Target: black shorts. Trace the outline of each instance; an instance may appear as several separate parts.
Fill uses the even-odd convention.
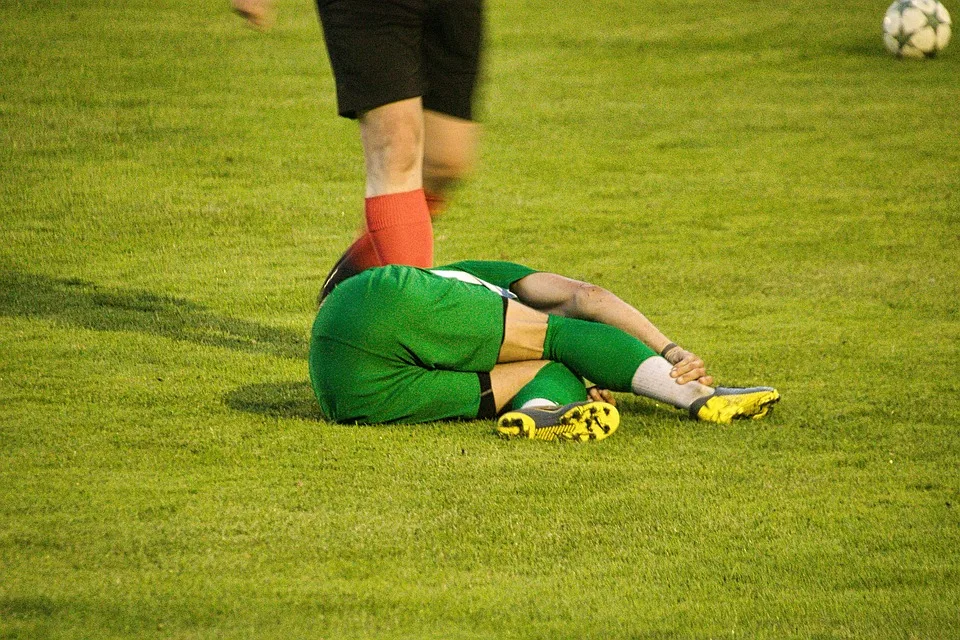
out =
[[[335,79],[339,114],[352,119],[371,109],[400,100],[422,96],[424,108],[467,120],[473,120],[473,102],[479,71],[483,33],[483,0],[316,0],[328,52]]]

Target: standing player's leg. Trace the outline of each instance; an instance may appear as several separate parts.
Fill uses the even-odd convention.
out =
[[[359,116],[360,134],[364,152],[366,175],[365,217],[370,240],[381,265],[400,264],[421,267],[431,267],[433,262],[433,241],[431,220],[423,188],[424,124],[421,99],[417,97],[394,102],[368,111]]]
[[[443,211],[453,189],[472,172],[474,166],[479,133],[479,125],[473,121],[430,110],[424,110],[424,121],[423,187],[431,216],[435,217]]]
[[[350,1],[316,0],[337,85],[338,104],[341,115],[359,118],[367,172],[365,215],[368,229],[337,263],[320,292],[321,301],[343,279],[375,264],[432,265],[432,227],[429,215],[441,211],[451,186],[471,169],[476,146],[476,126],[473,122],[473,101],[478,78],[483,35],[483,0],[457,0],[453,2],[415,3],[392,0],[354,0]]]
[[[318,298],[319,303],[342,281],[368,268],[390,264],[403,264],[422,267],[433,266],[433,239],[431,218],[422,186],[424,120],[420,97],[395,102],[375,108],[358,115],[358,120],[366,170],[365,201],[365,229],[341,257],[327,276]]]
[[[442,212],[452,188],[469,174],[473,166],[477,143],[478,125],[472,121],[424,109],[419,97],[382,106],[358,116],[366,166],[366,188],[365,215],[367,230],[347,253],[352,256],[342,268],[353,267],[351,275],[366,268],[388,264],[402,264],[424,267],[432,266],[433,236],[431,217]]]
[[[424,169],[424,187],[432,214],[436,215],[441,211],[452,190],[473,168],[479,128],[475,121],[474,104],[480,70],[484,36],[483,0],[449,0],[432,3],[425,24],[423,39],[423,70],[426,81],[426,89],[423,97],[425,132]]]
[[[398,264],[427,267],[432,265],[432,227],[422,186],[424,125],[422,99],[426,84],[422,71],[424,7],[417,3],[382,0],[354,0],[348,1],[316,0],[336,84],[339,115],[358,120],[366,170],[365,207],[366,230],[341,258],[328,277],[319,297],[324,298],[340,281],[371,266]]]
[[[433,241],[431,218],[443,210],[450,189],[471,170],[476,146],[477,125],[472,122],[422,109],[420,98],[414,98],[383,106],[361,115],[359,120],[366,167],[365,229],[338,261],[327,277],[317,301],[322,301],[339,282],[368,268],[396,263],[417,266],[431,266]]]

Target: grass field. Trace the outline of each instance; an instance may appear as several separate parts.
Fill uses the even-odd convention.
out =
[[[484,133],[479,171],[436,227],[437,259],[505,258],[604,284],[644,310],[667,334],[705,357],[721,384],[775,384],[785,397],[769,421],[721,427],[699,424],[652,402],[622,397],[623,426],[610,440],[578,447],[498,440],[487,422],[360,428],[324,423],[309,389],[305,362],[315,291],[359,224],[363,177],[355,124],[335,117],[332,80],[313,6],[285,0],[271,34],[249,31],[220,1],[7,0],[0,28],[0,638],[958,638],[960,629],[960,42],[935,61],[903,62],[886,55],[878,31],[887,2],[568,2],[489,0],[489,53],[482,102]]]

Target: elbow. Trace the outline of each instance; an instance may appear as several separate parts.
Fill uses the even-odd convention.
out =
[[[589,319],[595,317],[608,299],[611,294],[603,288],[589,283],[581,283],[575,291],[572,299],[575,316],[580,318]]]

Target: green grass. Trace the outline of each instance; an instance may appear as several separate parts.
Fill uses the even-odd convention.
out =
[[[277,28],[266,36],[244,28],[222,2],[80,0],[68,5],[23,0],[6,3],[0,34],[0,638],[946,638],[960,635],[960,210],[960,62],[957,42],[934,62],[901,62],[886,56],[878,33],[885,4],[808,2],[555,3],[544,0],[491,1],[480,169],[436,228],[437,259],[506,258],[605,284],[647,312],[668,334],[702,354],[722,383],[773,383],[785,396],[771,420],[706,427],[651,402],[622,397],[623,425],[611,439],[579,448],[499,441],[486,422],[361,428],[324,424],[311,397],[304,360],[315,292],[359,223],[363,176],[355,124],[334,117],[333,85],[311,4],[281,2]]]

